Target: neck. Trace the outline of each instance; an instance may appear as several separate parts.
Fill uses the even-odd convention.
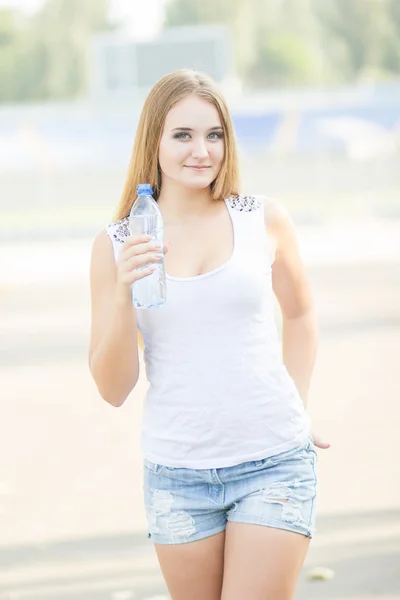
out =
[[[196,216],[204,214],[216,203],[211,196],[210,188],[198,189],[189,189],[169,180],[163,182],[161,192],[158,200],[158,204],[165,216],[175,217]]]

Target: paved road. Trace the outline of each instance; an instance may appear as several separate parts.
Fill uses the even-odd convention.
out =
[[[144,513],[142,504],[139,438],[142,399],[146,383],[143,374],[139,386],[125,406],[117,411],[100,400],[85,366],[90,306],[84,268],[76,276],[35,279],[27,278],[24,286],[8,281],[0,285],[0,301],[2,418],[0,424],[0,600],[59,600],[117,600],[165,598],[165,592],[152,549],[145,537]],[[302,576],[297,600],[400,599],[400,463],[398,459],[398,426],[400,419],[398,360],[400,345],[400,261],[313,264],[309,271],[321,319],[321,344],[308,408],[316,430],[333,443],[331,451],[319,454],[320,490],[318,530]],[[312,566],[333,567],[337,576],[329,582],[307,582],[307,571]]]
[[[0,599],[5,600],[130,600],[160,600],[168,598],[151,545],[142,534],[121,534],[62,542],[37,544],[0,550]],[[318,534],[313,543],[304,567],[296,600],[335,600],[400,599],[400,511],[383,511],[385,512],[320,518]],[[312,568],[321,566],[334,570],[335,577],[328,581],[309,581],[308,576]]]

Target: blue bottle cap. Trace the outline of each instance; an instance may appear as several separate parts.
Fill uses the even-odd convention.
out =
[[[143,184],[139,184],[137,187],[137,194],[140,195],[151,195],[153,194],[153,190],[151,185],[147,183]]]

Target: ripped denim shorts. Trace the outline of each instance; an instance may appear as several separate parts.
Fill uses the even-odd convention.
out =
[[[310,437],[304,444],[288,451],[260,460],[247,462],[227,468],[203,469],[171,468],[144,460],[144,493],[148,527],[148,537],[157,544],[177,544],[196,541],[223,531],[228,521],[261,525],[291,531],[311,538],[315,523],[317,478],[316,473],[317,457],[313,443]]]

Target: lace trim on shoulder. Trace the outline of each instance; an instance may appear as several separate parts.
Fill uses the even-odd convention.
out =
[[[229,205],[235,210],[248,212],[253,211],[259,209],[262,203],[262,198],[253,196],[248,196],[236,195],[238,196],[233,196],[228,199]]]
[[[130,232],[128,222],[128,217],[126,217],[113,223],[108,227],[113,228],[112,233],[113,238],[119,243],[123,243],[126,238],[130,236]]]

